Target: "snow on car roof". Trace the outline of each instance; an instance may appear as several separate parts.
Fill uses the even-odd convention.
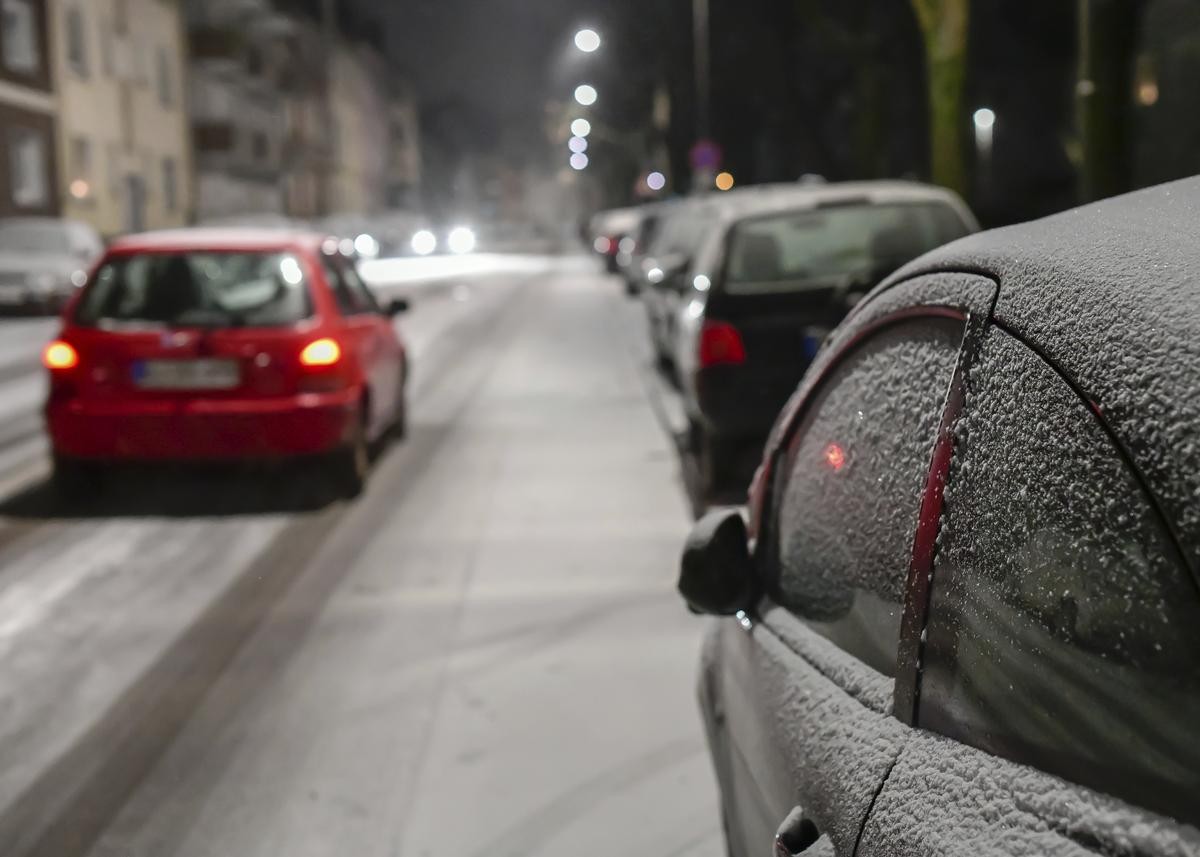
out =
[[[192,250],[214,249],[231,250],[261,250],[291,247],[318,247],[327,236],[320,233],[301,230],[270,228],[222,227],[197,227],[191,228],[155,231],[124,236],[113,241],[110,247],[111,252],[149,252],[175,249]]]
[[[1088,396],[1121,440],[1182,539],[1193,569],[1200,565],[1200,248],[1195,236],[1200,223],[1200,177],[1196,177],[1158,186],[1027,223],[978,234],[939,248],[904,267],[881,288],[932,271],[969,271],[987,275],[999,283],[995,318],[1036,347]]]

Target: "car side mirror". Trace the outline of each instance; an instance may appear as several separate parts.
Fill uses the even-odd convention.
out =
[[[732,509],[711,511],[694,524],[684,546],[681,561],[678,590],[694,612],[721,615],[732,615],[753,605],[761,590],[753,572],[745,523],[740,512]]]
[[[405,298],[394,298],[387,304],[385,312],[390,317],[395,317],[410,310],[410,302]]]

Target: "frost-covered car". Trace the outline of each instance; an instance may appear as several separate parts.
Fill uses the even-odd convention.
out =
[[[1189,179],[1023,225],[965,238],[912,262],[874,290],[833,334],[777,422],[750,490],[749,523],[736,511],[714,512],[697,524],[684,550],[679,587],[693,610],[735,617],[714,623],[704,647],[699,694],[718,778],[730,850],[735,855],[818,853],[850,855],[1200,855],[1200,324],[1200,179]]]

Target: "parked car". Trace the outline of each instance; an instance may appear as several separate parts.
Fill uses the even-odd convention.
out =
[[[91,266],[104,250],[104,244],[97,232],[88,225],[77,221],[38,217],[0,218],[0,308],[47,313],[58,312],[84,281]]]
[[[626,238],[637,226],[639,219],[638,208],[629,208],[613,209],[599,212],[591,219],[589,227],[593,249],[604,261],[607,273],[619,273],[618,256],[622,239]]]
[[[1200,208],[1200,179],[1190,179],[955,243],[905,267],[862,301],[822,350],[772,431],[750,493],[748,525],[736,511],[712,512],[697,524],[684,551],[679,587],[693,610],[736,617],[715,624],[705,643],[699,690],[732,855],[801,853],[899,857],[934,854],[1189,855],[1200,853],[1200,497],[1200,252],[1194,239]]]
[[[697,247],[660,261],[661,279],[655,290],[664,324],[658,336],[680,383],[705,492],[717,496],[730,487],[746,485],[771,425],[829,332],[870,289],[897,268],[926,251],[976,230],[977,222],[960,199],[947,190],[909,183],[870,182],[767,188],[713,210],[701,226]]]
[[[672,213],[678,210],[681,204],[677,199],[658,203],[651,203],[641,207],[637,224],[625,239],[627,246],[623,252],[618,246],[617,262],[620,272],[625,279],[626,295],[637,296],[645,283],[646,263],[664,225],[669,219]]]
[[[405,424],[406,355],[391,318],[408,307],[402,299],[381,307],[337,241],[313,234],[272,231],[193,229],[133,236],[115,241],[84,289],[66,310],[60,334],[43,352],[51,383],[46,412],[56,483],[67,495],[92,490],[102,465],[123,461],[240,460],[307,456],[319,458],[332,481],[348,496],[359,492],[367,475],[369,445],[387,434],[402,435]]]

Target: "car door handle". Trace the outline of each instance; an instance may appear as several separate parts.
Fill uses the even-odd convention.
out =
[[[773,857],[794,857],[806,851],[820,839],[820,833],[815,823],[805,815],[801,807],[795,807],[784,820],[777,831],[774,842]]]

